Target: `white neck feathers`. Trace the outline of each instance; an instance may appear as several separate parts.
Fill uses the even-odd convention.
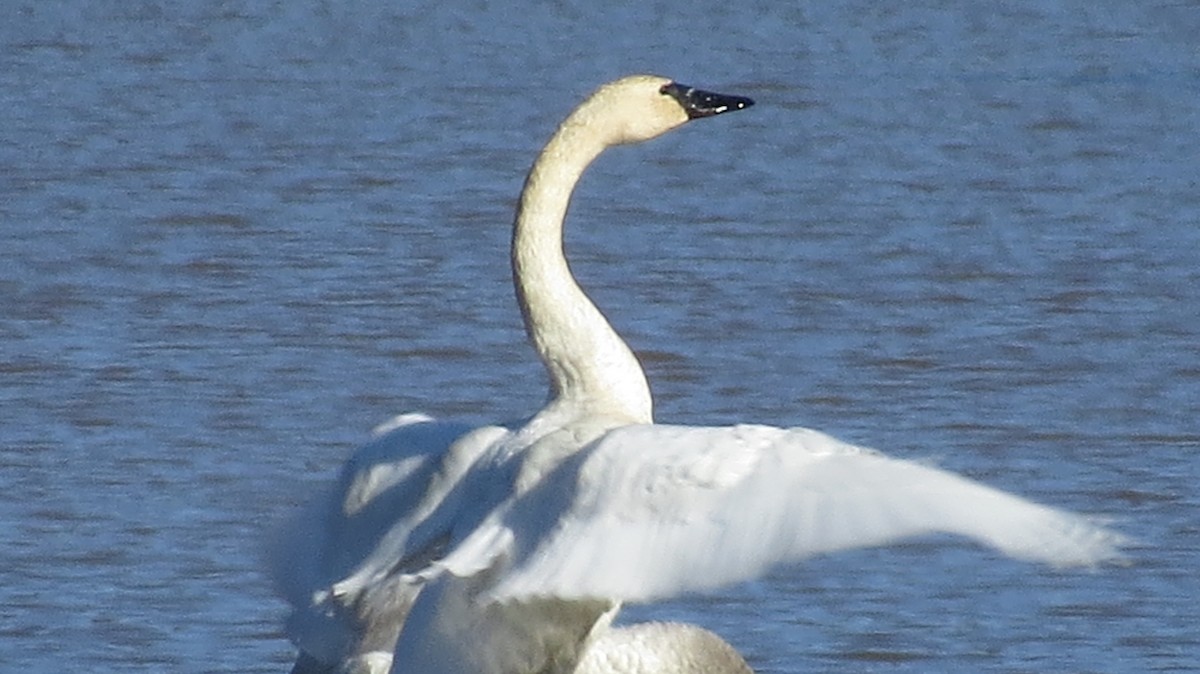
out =
[[[651,397],[646,378],[635,356],[576,282],[566,260],[563,247],[563,227],[573,188],[589,164],[607,147],[619,141],[597,115],[602,115],[602,105],[584,105],[564,121],[537,159],[529,173],[517,208],[512,244],[512,262],[515,288],[528,335],[550,375],[551,397],[549,409],[568,408],[567,412],[623,416],[636,423],[650,423],[652,415]]]

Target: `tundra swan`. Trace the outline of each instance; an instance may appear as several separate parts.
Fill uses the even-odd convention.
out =
[[[1021,559],[1060,565],[1090,565],[1117,557],[1121,537],[1079,516],[1036,504],[935,468],[883,456],[812,430],[749,426],[718,428],[654,425],[648,384],[635,357],[574,280],[562,252],[562,228],[573,187],[593,159],[609,146],[648,140],[693,119],[748,107],[752,100],[696,90],[659,77],[634,75],[603,86],[567,117],[538,156],[528,175],[517,209],[512,244],[513,281],[529,338],[550,375],[550,397],[544,408],[524,422],[475,429],[407,414],[348,461],[335,485],[289,526],[271,555],[275,582],[293,607],[288,633],[303,650],[294,670],[396,672],[518,674],[550,672],[589,674],[749,670],[733,650],[712,633],[684,625],[608,626],[624,601],[650,601],[752,578],[775,565],[824,553],[937,532],[960,534]]]
[[[579,445],[610,427],[652,422],[650,391],[637,359],[575,282],[562,253],[562,227],[573,186],[591,161],[610,145],[646,140],[690,120],[752,105],[749,99],[704,92],[657,77],[629,77],[601,88],[560,127],[530,171],[520,199],[513,230],[512,261],[515,290],[529,336],[550,375],[550,401],[527,421],[477,428],[415,414],[402,415],[375,430],[375,438],[346,461],[337,481],[288,521],[269,548],[268,565],[277,590],[293,607],[285,629],[301,650],[294,671],[385,671],[398,631],[424,579],[418,572],[444,552],[450,533],[464,531],[507,497],[508,471],[519,470],[522,484],[532,483],[565,451],[561,443],[543,443],[554,451],[526,451],[548,435],[575,436]]]

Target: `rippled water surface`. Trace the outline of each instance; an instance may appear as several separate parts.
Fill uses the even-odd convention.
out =
[[[278,628],[284,609],[260,571],[260,549],[274,521],[312,493],[374,424],[408,409],[484,421],[527,415],[542,402],[545,380],[523,336],[508,284],[507,227],[526,166],[560,117],[601,81],[643,70],[757,98],[759,106],[604,156],[589,172],[574,202],[567,243],[577,274],[646,363],[661,420],[702,425],[749,421],[816,427],[902,457],[930,457],[955,470],[1062,507],[1110,515],[1139,541],[1130,567],[1063,573],[1015,563],[951,540],[826,557],[714,595],[628,611],[632,618],[679,618],[716,628],[762,672],[1192,672],[1200,661],[1200,513],[1197,492],[1200,475],[1200,8],[1169,2],[667,3],[467,3],[144,1],[10,3],[0,25],[0,670],[31,672],[285,672],[293,653]]]

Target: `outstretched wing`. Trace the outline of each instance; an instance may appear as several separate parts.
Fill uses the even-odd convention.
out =
[[[498,551],[507,556],[507,569],[497,577],[489,594],[498,601],[521,597],[594,598],[648,601],[756,577],[775,564],[839,550],[880,545],[911,536],[940,532],[965,536],[1015,558],[1057,565],[1091,565],[1116,558],[1123,538],[1084,517],[1053,509],[924,464],[890,458],[811,430],[747,426],[713,428],[643,425],[615,429],[563,463],[546,479],[473,536],[444,561],[453,572],[467,574]]]

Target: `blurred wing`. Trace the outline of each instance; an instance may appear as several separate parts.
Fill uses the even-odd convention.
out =
[[[1121,537],[1079,516],[1043,506],[935,468],[887,457],[810,430],[747,426],[712,428],[646,425],[615,429],[563,463],[537,487],[515,502],[499,521],[466,540],[462,557],[453,554],[447,561],[485,562],[487,550],[506,553],[509,564],[489,593],[497,600],[534,596],[569,598],[600,597],[636,601],[657,599],[756,577],[773,565],[833,551],[884,544],[911,536],[939,532],[962,535],[1019,559],[1062,565],[1090,565],[1117,557]]]
[[[403,415],[376,430],[376,437],[354,453],[343,466],[337,481],[288,521],[269,552],[269,569],[278,590],[294,609],[288,620],[288,636],[307,653],[325,662],[335,663],[345,656],[350,644],[371,640],[371,630],[384,632],[379,638],[389,643],[421,586],[410,579],[390,578],[385,591],[378,587],[366,601],[356,601],[371,589],[363,583],[345,584],[373,560],[384,557],[394,567],[424,553],[408,549],[411,532],[438,506],[478,455],[507,430],[496,427],[472,428],[464,424],[440,422],[421,414]]]

